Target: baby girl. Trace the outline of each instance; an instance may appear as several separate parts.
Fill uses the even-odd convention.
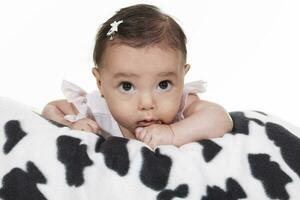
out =
[[[230,117],[222,106],[199,98],[197,93],[204,92],[204,83],[200,81],[184,84],[184,77],[191,67],[186,62],[187,53],[186,46],[186,37],[183,31],[176,21],[153,5],[141,4],[123,8],[104,23],[98,31],[93,55],[95,66],[92,70],[99,90],[87,94],[82,88],[64,80],[62,88],[67,100],[58,100],[48,103],[41,114],[47,118],[69,126],[70,128],[102,134],[108,133],[115,136],[137,139],[154,148],[159,145],[169,144],[178,146],[203,139],[220,137],[231,130],[233,125]]]

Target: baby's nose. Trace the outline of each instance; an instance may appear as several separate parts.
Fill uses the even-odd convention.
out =
[[[151,110],[155,108],[155,101],[153,95],[150,93],[147,93],[140,95],[138,108],[140,109],[138,110]]]

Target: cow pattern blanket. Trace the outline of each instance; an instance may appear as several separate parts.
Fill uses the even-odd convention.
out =
[[[114,137],[106,139],[91,133],[72,130],[50,121],[46,120],[26,106],[6,98],[0,98],[0,199],[7,200],[74,200],[78,199],[91,200],[132,200],[136,199],[151,200],[179,200],[183,199],[202,200],[221,200],[250,199],[254,200],[273,199],[284,199],[300,200],[300,129],[278,118],[261,112],[253,111],[231,112],[234,123],[233,131],[220,138],[196,142],[184,145],[179,148],[169,145],[160,146],[153,151],[144,144],[136,140]]]

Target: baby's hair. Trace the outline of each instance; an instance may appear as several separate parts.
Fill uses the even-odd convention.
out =
[[[174,49],[179,50],[182,52],[184,62],[185,62],[187,53],[186,48],[186,37],[182,29],[174,19],[168,15],[162,12],[156,7],[152,5],[142,4],[132,5],[121,9],[113,16],[104,23],[99,30],[96,36],[96,41],[93,54],[93,59],[96,66],[101,67],[101,60],[106,47],[109,43],[113,44],[117,43],[120,44],[124,44],[135,48],[144,47],[157,44],[161,42]],[[111,28],[111,23],[120,21],[123,20],[123,22],[119,24],[117,32],[113,33],[111,40],[107,34]]]

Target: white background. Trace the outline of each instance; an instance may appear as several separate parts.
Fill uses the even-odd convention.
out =
[[[188,39],[188,61],[193,66],[186,78],[186,82],[201,79],[208,81],[208,91],[203,98],[223,105],[228,111],[241,110],[258,110],[274,114],[299,126],[300,122],[300,99],[299,90],[300,82],[298,69],[300,65],[300,0],[206,0],[198,1],[178,0],[166,1],[109,0],[105,1],[95,0],[12,0],[6,1],[0,0],[0,96],[8,97],[41,110],[44,105],[51,100],[63,98],[60,88],[61,80],[66,79],[76,83],[88,91],[97,89],[91,71],[93,66],[92,55],[95,35],[98,28],[102,23],[122,7],[138,3],[148,3],[156,5],[176,19],[185,31]]]

